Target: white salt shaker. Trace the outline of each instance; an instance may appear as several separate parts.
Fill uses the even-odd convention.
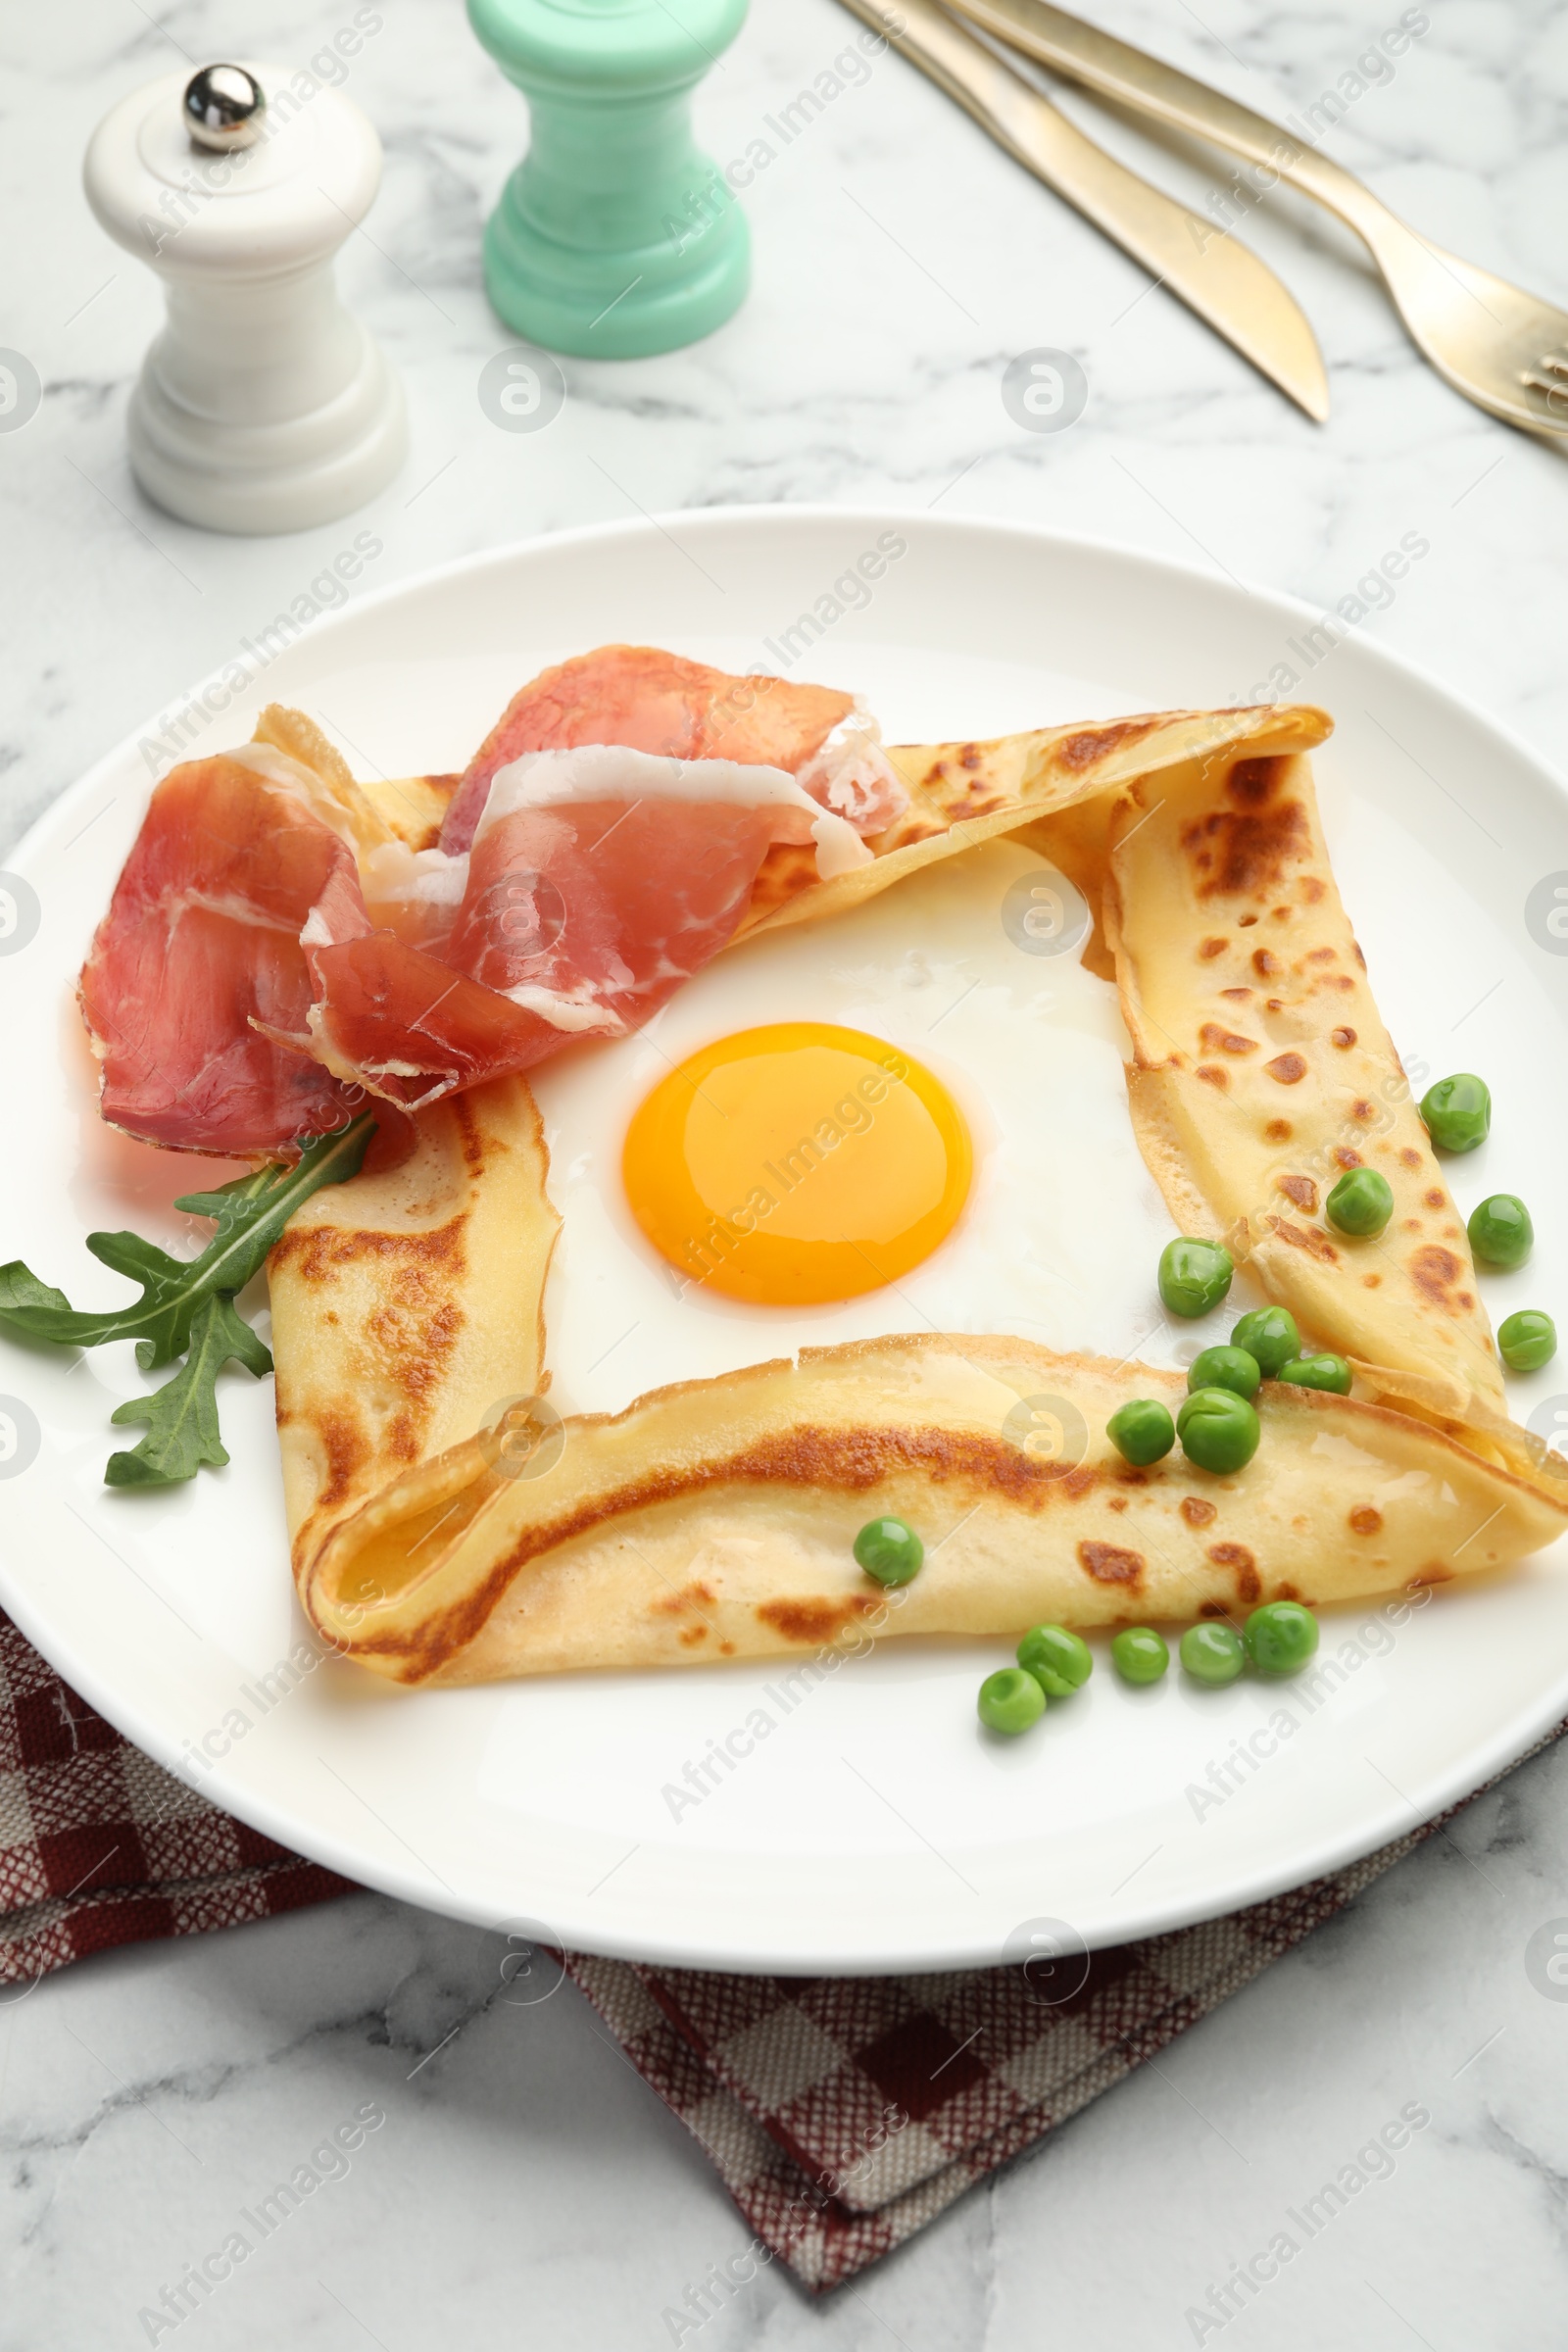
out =
[[[148,352],[130,406],[128,427],[131,467],[148,497],[181,519],[212,530],[258,535],[301,530],[351,514],[385,486],[406,456],[407,426],[401,386],[367,331],[340,307],[331,258],[370,207],[380,182],[381,147],[372,125],[355,105],[309,74],[262,64],[166,75],[122,99],[93,132],[84,163],[85,194],[102,226],[165,279],[169,321]]]

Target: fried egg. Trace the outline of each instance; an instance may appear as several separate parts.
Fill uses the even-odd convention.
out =
[[[1132,1139],[1122,1065],[1130,1051],[1113,987],[1081,967],[1088,908],[1037,851],[1000,840],[929,867],[842,918],[761,934],[698,972],[643,1030],[622,1040],[587,1042],[531,1073],[551,1153],[550,1193],[564,1222],[545,1299],[551,1402],[561,1411],[618,1411],[646,1391],[850,1340],[930,1330],[1016,1335],[1058,1349],[1168,1357],[1153,1274],[1174,1226]],[[791,1189],[790,1155],[808,1138],[822,1155]],[[735,1214],[760,1190],[775,1202],[747,1232]],[[880,1102],[856,1089],[892,1077]]]
[[[621,1162],[625,1192],[640,1228],[672,1269],[728,1297],[782,1306],[845,1299],[885,1286],[928,1257],[952,1229],[969,1193],[973,1156],[967,1126],[952,1095],[925,1066],[862,1032],[812,1020],[766,1025],[718,1040],[689,1056],[660,1081],[632,1116]]]

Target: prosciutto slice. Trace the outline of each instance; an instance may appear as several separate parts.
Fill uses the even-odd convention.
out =
[[[621,1036],[648,1018],[730,939],[773,842],[815,842],[819,873],[843,872],[870,856],[852,828],[777,768],[712,760],[685,762],[624,748],[596,746],[527,755],[495,773],[469,854],[427,853],[408,862],[404,897],[377,905],[378,925],[337,876],[307,924],[304,942],[317,991],[310,1017],[313,1048],[333,1071],[412,1109],[503,1072],[525,1070],[580,1038]]]
[[[186,762],[160,782],[79,979],[81,1006],[102,1071],[100,1106],[105,1119],[153,1144],[229,1156],[270,1155],[298,1137],[342,1126],[359,1099],[318,1061],[275,1042],[278,1033],[305,1033],[314,986],[299,934],[333,880],[358,894],[355,850],[312,806],[311,779],[274,756],[265,772],[241,755]]]
[[[685,761],[718,759],[799,774],[856,710],[855,698],[831,689],[760,675],[737,676],[652,648],[610,645],[544,671],[514,697],[461,779],[442,829],[441,848],[458,855],[471,846],[495,772],[528,753],[592,745],[617,745]]]
[[[294,1139],[341,1125],[368,1093],[408,1112],[486,1079],[525,1070],[583,1038],[621,1036],[647,1019],[733,936],[773,844],[814,845],[821,877],[868,859],[864,839],[898,814],[906,798],[864,712],[846,694],[767,677],[737,677],[651,649],[611,646],[546,672],[515,697],[458,785],[437,846],[412,849],[303,714],[270,709],[251,747],[180,766],[160,784],[80,978],[81,1004],[102,1069],[102,1113],[129,1133],[173,1148],[244,1156],[285,1153]],[[408,1145],[407,1121],[386,1119],[376,1152],[382,1160]]]

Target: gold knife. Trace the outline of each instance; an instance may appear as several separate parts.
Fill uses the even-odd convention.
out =
[[[1295,300],[1269,268],[1239,240],[1155,188],[1102,150],[1050,102],[932,0],[841,0],[962,106],[1006,152],[1108,235],[1319,423],[1329,415],[1329,389],[1312,327]]]
[[[1330,209],[1363,240],[1414,345],[1452,388],[1505,422],[1560,440],[1568,433],[1568,312],[1435,244],[1405,223],[1364,183],[1320,149],[1320,137],[1291,117],[1291,129],[1046,0],[952,0],[956,10],[1008,52],[1020,52],[1107,99],[1118,108],[1229,150],[1254,167],[1247,176],[1231,175],[1238,199],[1250,204],[1282,179]],[[1398,23],[1406,46],[1431,20],[1408,10]]]

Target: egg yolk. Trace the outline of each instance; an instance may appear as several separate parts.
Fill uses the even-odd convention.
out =
[[[738,1032],[700,1050],[660,1081],[633,1115],[623,1152],[623,1181],[632,1211],[651,1244],[681,1275],[737,1299],[782,1305],[840,1300],[885,1286],[925,1259],[948,1234],[964,1205],[973,1173],[970,1136],[956,1103],[929,1070],[884,1041],[852,1029],[813,1022],[787,1022]]]

